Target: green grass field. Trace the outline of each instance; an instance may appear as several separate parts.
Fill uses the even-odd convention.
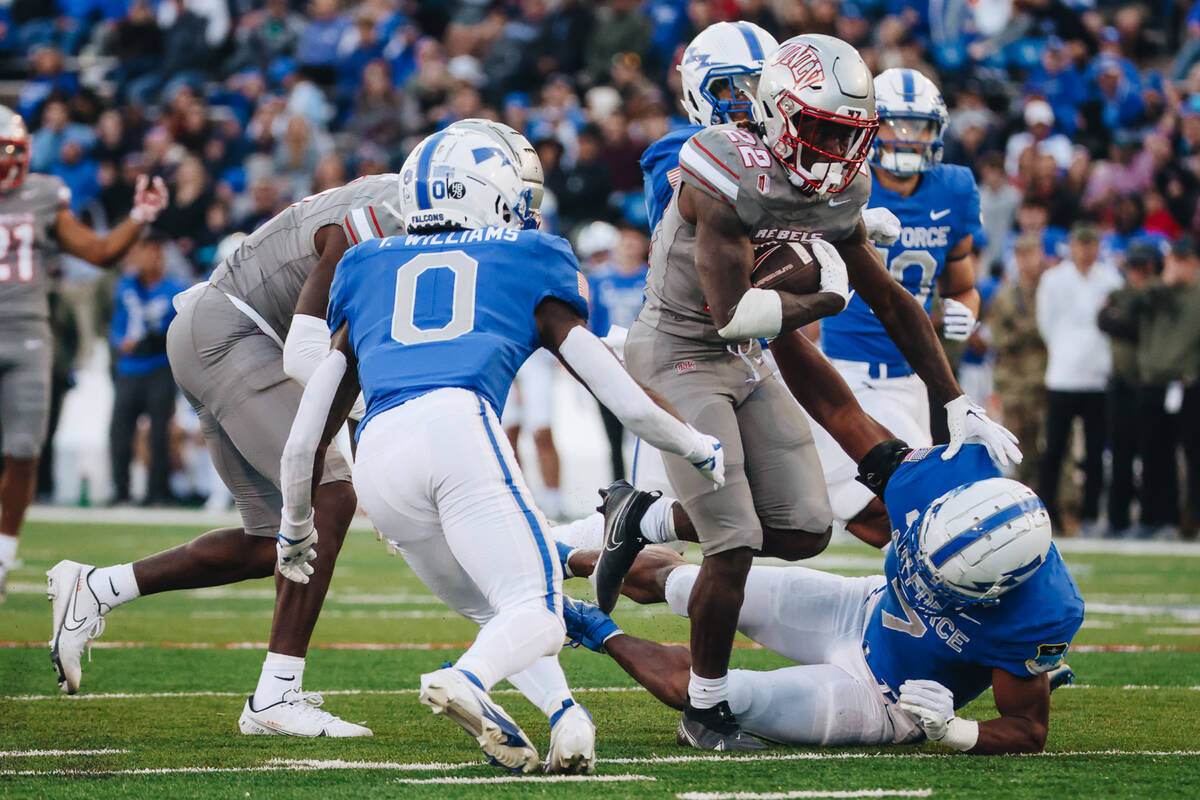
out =
[[[144,598],[114,611],[85,671],[79,697],[60,696],[45,644],[51,629],[42,573],[63,556],[100,565],[128,560],[188,539],[201,528],[30,522],[21,546],[24,566],[12,574],[9,599],[0,609],[0,797],[239,797],[300,795],[338,797],[521,797],[534,795],[663,798],[916,796],[945,798],[1054,797],[1200,797],[1200,551],[1181,547],[1151,555],[1069,551],[1065,554],[1088,603],[1087,618],[1069,657],[1079,685],[1055,692],[1047,754],[1027,757],[968,757],[934,746],[810,751],[778,747],[762,755],[706,755],[674,745],[676,713],[652,700],[605,657],[569,648],[562,657],[568,677],[597,720],[600,763],[596,775],[587,779],[511,778],[483,764],[473,743],[451,722],[433,717],[416,699],[417,676],[458,655],[474,628],[440,605],[398,558],[389,558],[368,532],[354,531],[343,552],[305,672],[305,689],[323,691],[327,710],[374,727],[375,738],[362,740],[305,740],[240,736],[235,725],[245,696],[256,684],[274,596],[269,581]],[[665,641],[686,641],[686,624],[663,607],[637,607],[623,600],[615,616],[629,632]],[[835,545],[811,565],[847,574],[875,573],[878,557],[861,545]],[[526,700],[508,692],[498,697],[545,752],[549,734],[545,720]],[[786,662],[762,649],[738,648],[734,666],[770,668]],[[989,694],[964,712],[982,720],[995,714]],[[587,596],[586,581],[568,581],[567,592]]]

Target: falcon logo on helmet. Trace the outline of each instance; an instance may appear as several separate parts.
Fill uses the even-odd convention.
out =
[[[7,107],[0,106],[0,193],[12,191],[20,186],[28,173],[30,158],[30,137],[22,117]]]
[[[856,50],[844,41],[830,36],[812,34],[795,37],[783,43],[768,59],[758,83],[755,99],[755,116],[767,146],[788,171],[791,182],[805,191],[832,194],[845,190],[858,173],[870,150],[878,125],[873,84],[870,72]]]
[[[871,163],[888,172],[897,175],[914,175],[928,171],[942,160],[944,131],[948,123],[948,112],[939,90],[931,80],[916,70],[894,68],[885,71],[874,79],[877,111],[881,127],[870,156]]]
[[[744,114],[747,119],[753,119],[753,99],[765,56],[775,50],[777,43],[771,35],[752,22],[739,21],[717,23],[709,26],[689,43],[677,68],[680,73],[683,93],[682,103],[691,123],[706,126],[736,121],[732,115]]]
[[[1051,527],[1047,510],[1037,496],[1025,485],[1006,478],[992,478],[955,488],[933,501],[905,532],[894,539],[901,593],[909,605],[931,616],[954,614],[972,607],[994,605],[1002,595],[1024,582],[1044,563],[1051,543]]]

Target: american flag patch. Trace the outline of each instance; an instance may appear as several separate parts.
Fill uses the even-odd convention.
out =
[[[917,448],[912,450],[904,457],[903,462],[911,462],[920,461],[933,451],[934,448],[930,447],[925,447],[921,448]]]
[[[581,272],[577,272],[577,283],[579,295],[586,301],[590,301],[589,289],[587,281],[583,273]]]
[[[672,189],[677,189],[680,181],[680,168],[677,167],[667,172],[667,180]]]

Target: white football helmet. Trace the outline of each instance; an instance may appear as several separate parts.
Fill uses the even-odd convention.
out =
[[[955,614],[973,606],[994,605],[1003,594],[1025,581],[1044,563],[1051,543],[1051,526],[1047,510],[1031,489],[1016,481],[1004,478],[991,478],[955,488],[933,501],[905,532],[896,537],[894,544],[902,594],[910,606],[930,615]]]
[[[532,202],[532,191],[522,179],[521,166],[508,148],[499,144],[493,136],[476,130],[447,128],[424,139],[407,157],[400,171],[400,212],[407,230],[415,234],[427,229],[470,229],[496,226],[517,229],[531,229],[538,225]]]
[[[510,126],[501,122],[480,118],[469,118],[450,124],[449,129],[462,129],[475,130],[491,136],[508,148],[519,164],[522,179],[531,192],[531,206],[535,209],[540,208],[544,193],[544,171],[535,149],[526,137]]]
[[[871,155],[871,162],[887,172],[899,175],[913,175],[927,171],[942,160],[944,132],[948,122],[948,112],[938,87],[928,78],[917,70],[905,68],[893,68],[883,72],[874,79],[877,112],[881,125],[887,123],[891,129],[891,138],[876,137]]]
[[[744,21],[714,23],[706,28],[689,43],[677,68],[681,76],[684,109],[693,124],[705,126],[730,122],[730,113],[745,113],[753,120],[753,100],[765,56],[776,49],[777,43],[773,36],[755,24]],[[728,93],[728,99],[719,96],[723,89]]]
[[[29,170],[30,152],[30,137],[22,117],[7,107],[0,105],[0,193],[11,191],[20,186]]]
[[[820,193],[837,193],[849,186],[867,157],[878,126],[872,76],[856,49],[844,41],[828,35],[806,34],[787,40],[768,56],[760,78],[754,103],[756,120],[762,127],[763,137],[768,147],[789,172],[789,178],[794,185]]]

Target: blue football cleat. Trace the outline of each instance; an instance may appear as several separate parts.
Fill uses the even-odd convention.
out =
[[[617,624],[594,604],[563,595],[563,616],[569,643],[572,647],[583,646],[590,650],[600,653],[604,652],[604,643],[613,636],[622,632]]]
[[[1075,679],[1075,674],[1070,666],[1066,663],[1062,663],[1056,668],[1048,673],[1050,691],[1073,684]]]

